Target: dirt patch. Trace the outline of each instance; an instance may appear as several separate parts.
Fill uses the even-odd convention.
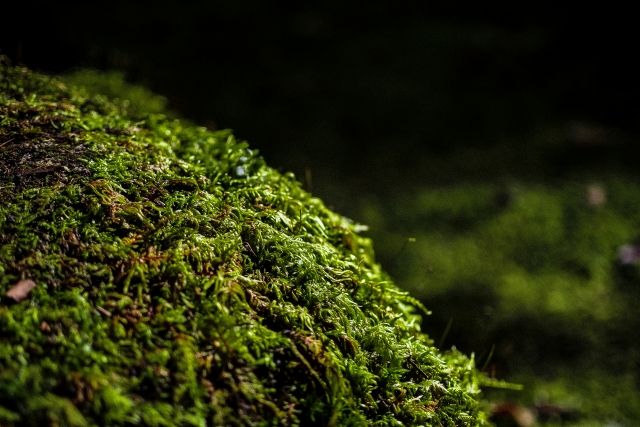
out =
[[[9,119],[16,118],[15,122],[3,127],[0,131],[0,187],[8,187],[14,190],[21,190],[34,187],[52,186],[58,183],[67,184],[75,176],[89,177],[91,174],[84,161],[92,157],[92,153],[83,145],[79,129],[71,132],[60,132],[60,117],[48,117],[42,110],[24,109],[17,106],[13,108],[6,107],[2,113]]]

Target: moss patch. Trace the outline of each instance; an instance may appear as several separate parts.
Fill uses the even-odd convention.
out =
[[[327,209],[320,200],[303,191],[292,176],[278,173],[228,131],[212,132],[155,114],[144,114],[50,78],[4,65],[0,66],[0,324],[0,425],[137,425],[160,426],[249,425],[481,425],[485,416],[477,408],[479,377],[472,360],[454,351],[442,355],[420,331],[419,303],[392,283],[374,260],[371,242],[358,234],[359,226]],[[36,284],[19,303],[6,294],[24,280],[32,280]]]

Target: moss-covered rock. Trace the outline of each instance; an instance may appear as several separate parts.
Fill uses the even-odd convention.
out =
[[[203,426],[208,425],[414,425],[473,426],[483,424],[484,415],[477,407],[479,375],[472,360],[456,352],[440,353],[420,330],[420,304],[390,281],[374,260],[371,242],[358,234],[361,227],[327,209],[320,200],[303,191],[292,176],[278,173],[228,131],[212,132],[155,114],[144,114],[124,102],[116,103],[24,69],[0,65],[0,376],[0,426],[89,425]]]

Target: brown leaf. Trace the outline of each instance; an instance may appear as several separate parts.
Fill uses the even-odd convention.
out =
[[[51,327],[50,326],[47,322],[43,321],[42,321],[40,326],[42,331],[47,333],[51,331]]]
[[[24,300],[32,289],[35,288],[36,284],[33,280],[28,279],[26,280],[22,280],[20,281],[10,289],[6,292],[6,296],[16,301],[16,302],[20,302]]]

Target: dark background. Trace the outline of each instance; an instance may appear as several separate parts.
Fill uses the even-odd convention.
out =
[[[498,3],[373,1],[363,6],[356,2],[336,1],[289,6],[276,2],[242,1],[115,1],[107,3],[21,2],[2,15],[0,49],[14,61],[45,72],[62,73],[77,67],[125,70],[129,81],[143,84],[168,97],[170,107],[185,117],[211,128],[229,128],[260,151],[271,166],[293,172],[317,194],[342,213],[358,215],[349,203],[363,191],[382,196],[406,188],[474,180],[494,180],[498,177],[558,178],[579,170],[598,168],[635,170],[636,147],[629,141],[640,125],[637,32],[631,11],[609,5],[569,7],[543,7],[537,2],[521,2],[507,7]],[[527,139],[544,128],[563,134],[551,144]]]

